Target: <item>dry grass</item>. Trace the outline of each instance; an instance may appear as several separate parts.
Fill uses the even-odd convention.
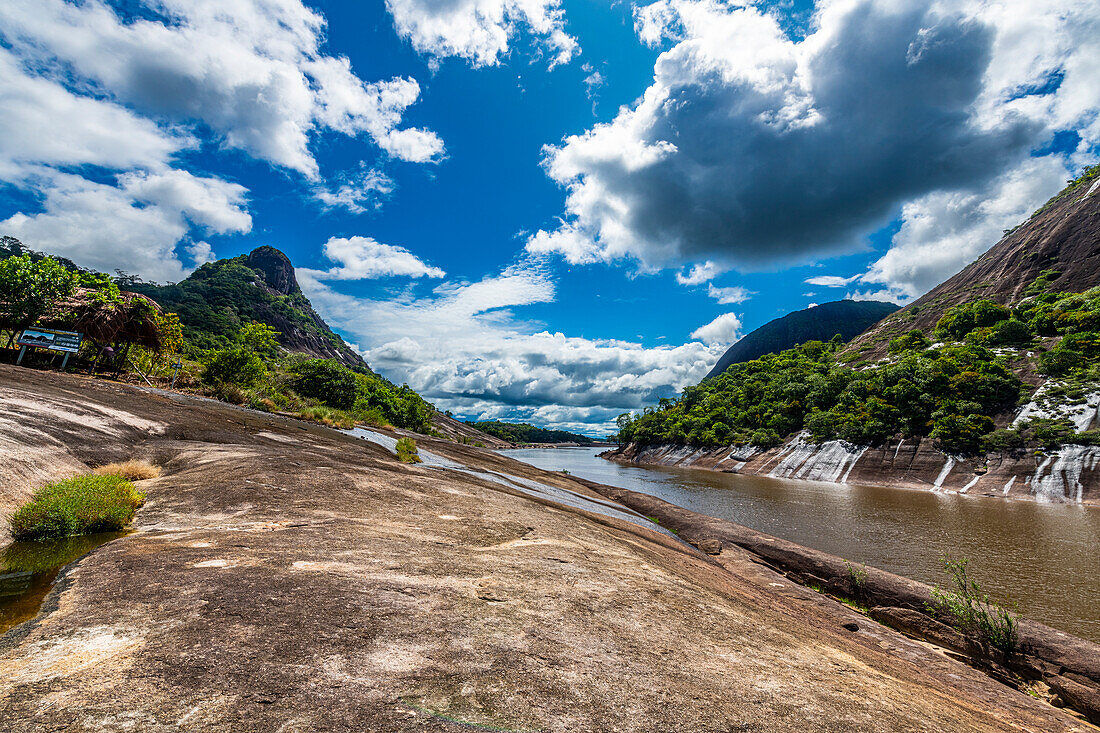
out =
[[[133,459],[127,461],[108,464],[95,468],[94,473],[100,475],[116,475],[131,481],[135,481],[156,478],[160,476],[162,472],[161,468],[146,461]]]

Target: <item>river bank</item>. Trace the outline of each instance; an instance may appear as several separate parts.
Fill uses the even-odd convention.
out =
[[[547,470],[568,471],[569,475],[654,496],[696,513],[730,521],[769,535],[931,585],[947,582],[942,561],[944,554],[970,559],[972,573],[995,598],[1018,604],[1021,615],[1100,644],[1100,507],[1077,504],[1012,501],[953,493],[776,478],[666,466],[646,466],[603,460],[596,449],[576,449],[568,451],[508,450],[506,455]]]
[[[936,449],[930,439],[909,440],[878,447],[853,446],[839,441],[813,443],[800,433],[779,446],[762,451],[750,446],[728,446],[709,449],[684,446],[624,444],[601,455],[609,460],[640,465],[688,467],[749,475],[936,491],[1005,498],[1100,505],[1100,447],[1068,445],[1052,452],[1021,456],[999,455],[966,458],[948,455]]]
[[[175,395],[4,366],[0,368],[0,500],[13,507],[40,483],[102,463],[139,456],[165,469],[143,487],[149,497],[129,535],[102,546],[64,570],[37,617],[0,636],[0,715],[11,730],[458,730],[461,726],[523,731],[898,730],[1088,730],[1072,713],[1006,686],[941,651],[890,629],[755,562],[728,565],[661,530],[572,477],[541,470],[477,448],[417,436],[421,450],[461,466],[400,464],[386,446],[322,427]]]

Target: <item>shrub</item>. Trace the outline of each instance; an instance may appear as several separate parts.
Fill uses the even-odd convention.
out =
[[[995,430],[983,436],[981,450],[985,453],[1017,453],[1023,450],[1025,446],[1025,440],[1023,434],[1015,428],[1009,428]]]
[[[932,602],[927,609],[935,616],[950,623],[963,632],[975,635],[982,644],[992,646],[1007,655],[1014,653],[1017,644],[1018,616],[997,603],[984,591],[979,583],[968,576],[968,559],[955,559],[946,553],[942,559],[945,571],[950,578],[954,587],[954,591],[945,591],[936,586],[932,591]]]
[[[115,475],[131,481],[150,479],[158,477],[162,474],[161,468],[146,461],[131,459],[124,462],[107,464],[94,469],[93,473],[100,475]]]
[[[1048,450],[1052,450],[1064,444],[1077,441],[1076,427],[1072,421],[1066,418],[1033,418],[1025,423],[1027,434],[1033,442]]]
[[[1056,377],[1065,375],[1084,364],[1084,356],[1079,352],[1072,349],[1064,348],[1059,343],[1059,347],[1040,355],[1038,361],[1038,371],[1044,375]]]
[[[340,409],[351,409],[355,403],[358,395],[358,385],[355,373],[334,360],[328,359],[309,359],[294,365],[293,370],[296,376],[292,383],[293,389],[301,396],[320,401],[327,405]]]
[[[248,395],[238,384],[222,382],[214,385],[214,395],[220,400],[234,404],[243,405],[248,402]]]
[[[989,300],[984,299],[960,304],[947,310],[937,323],[935,330],[935,334],[943,339],[948,337],[960,340],[974,329],[992,326],[1010,317],[1010,313],[1007,308]]]
[[[1014,318],[1001,321],[992,327],[988,343],[994,345],[1024,345],[1032,340],[1031,330],[1027,324],[1019,320]]]
[[[13,330],[19,330],[33,324],[61,299],[71,294],[76,284],[76,276],[57,261],[48,257],[36,260],[28,254],[0,260],[0,325]]]
[[[409,437],[403,437],[398,440],[396,444],[396,451],[398,459],[402,462],[413,464],[422,462],[417,453],[417,447],[415,441]]]
[[[245,347],[265,357],[274,357],[277,350],[279,332],[267,324],[255,322],[243,325],[239,330],[237,336],[238,341]]]
[[[934,412],[933,426],[930,436],[938,448],[946,453],[961,455],[973,455],[981,452],[983,436],[993,430],[994,424],[991,418],[978,414],[958,414],[948,410]]]
[[[929,348],[932,342],[919,329],[915,329],[902,336],[890,340],[888,347],[889,353],[894,354],[898,354],[909,351],[920,351]]]
[[[298,414],[299,418],[309,421],[314,422],[341,429],[350,429],[355,427],[356,421],[348,414],[339,410],[323,406],[311,407],[300,410]]]
[[[868,600],[868,588],[867,586],[868,574],[867,566],[863,564],[855,565],[849,561],[845,560],[846,573],[851,600],[861,604]]]
[[[10,531],[15,540],[35,540],[52,539],[75,535],[121,530],[130,522],[136,509],[144,503],[145,497],[130,481],[116,474],[105,475],[89,474],[47,485],[34,493],[30,501],[20,507],[10,516]]]
[[[203,382],[213,385],[226,384],[234,384],[241,387],[247,387],[251,386],[261,379],[266,373],[266,368],[261,358],[251,350],[240,347],[215,351],[207,360],[201,377]]]
[[[758,430],[752,433],[750,440],[750,444],[761,450],[766,450],[782,444],[782,439],[775,430],[767,429],[765,430]]]

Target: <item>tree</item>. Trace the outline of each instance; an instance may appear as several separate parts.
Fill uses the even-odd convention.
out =
[[[215,351],[206,362],[202,377],[203,381],[211,385],[228,384],[234,384],[243,387],[249,387],[261,379],[266,374],[266,369],[261,359],[254,352],[238,347],[238,348]]]
[[[301,396],[318,400],[332,407],[340,409],[349,409],[354,405],[358,396],[358,384],[355,373],[332,359],[309,359],[294,365],[293,370],[297,376],[292,383],[293,389]]]
[[[77,282],[77,276],[55,260],[48,257],[35,261],[28,255],[0,260],[0,327],[18,331],[31,326],[50,310],[58,301],[72,294]]]
[[[239,342],[256,353],[266,357],[274,356],[278,345],[279,332],[267,324],[256,322],[246,324],[239,329],[237,338]]]

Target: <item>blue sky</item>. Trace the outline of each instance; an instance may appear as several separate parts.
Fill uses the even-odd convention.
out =
[[[690,0],[622,2],[535,0],[125,0],[6,0],[0,13],[0,233],[102,270],[124,269],[158,281],[179,280],[201,262],[269,244],[288,252],[317,310],[378,369],[462,416],[516,420],[600,432],[616,417],[698,381],[731,342],[774,317],[820,302],[847,297],[909,301],[964,266],[1095,158],[1099,139],[1100,8],[1084,0],[990,3],[902,0],[748,3]]]

